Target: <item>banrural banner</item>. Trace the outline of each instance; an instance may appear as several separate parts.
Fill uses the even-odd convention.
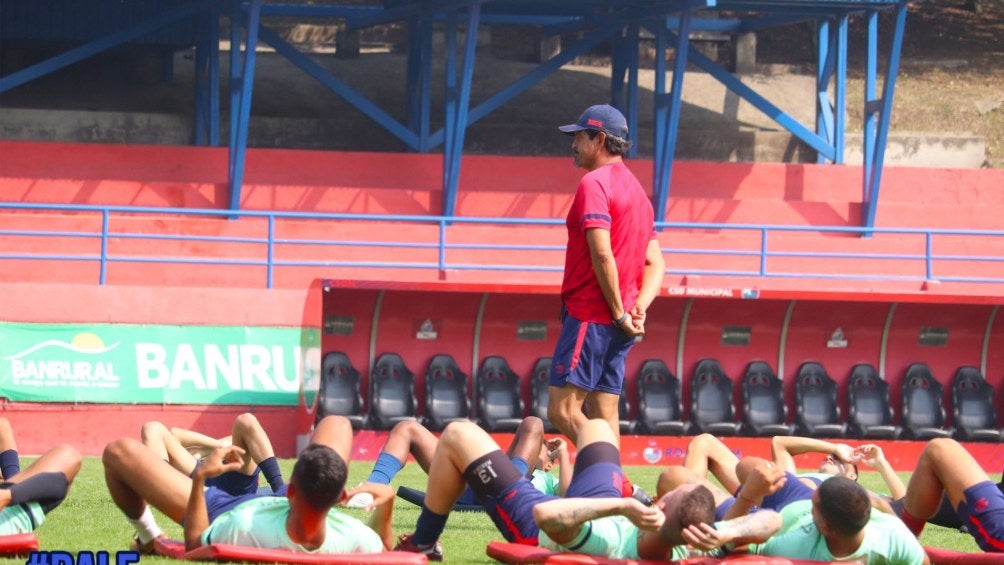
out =
[[[171,326],[165,325],[0,323],[0,395],[14,401],[36,401],[153,404],[228,404],[297,405],[301,382],[306,377],[307,390],[317,391],[320,363],[319,332],[315,329],[230,326]]]

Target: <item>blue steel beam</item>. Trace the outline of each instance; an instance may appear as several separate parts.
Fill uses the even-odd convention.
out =
[[[892,106],[905,26],[908,5],[907,0],[902,0],[897,7],[895,24],[883,88],[883,95],[876,128],[876,137],[872,167],[864,170],[865,178],[865,191],[863,227],[873,228],[876,214],[883,165],[891,116]]]
[[[815,150],[824,154],[826,158],[833,160],[833,147],[826,144],[825,140],[815,133],[807,128],[781,109],[753,90],[722,67],[697,51],[691,51],[689,55],[690,61],[710,74],[728,88],[744,99]],[[670,32],[670,39],[675,45],[679,43],[679,38],[674,34]]]
[[[468,117],[471,88],[473,77],[481,2],[476,0],[468,6],[463,61],[459,86],[456,82],[456,37],[457,33],[456,10],[451,10],[449,14],[451,25],[448,26],[446,88],[446,110],[447,122],[445,126],[444,171],[443,191],[444,195],[443,216],[454,216],[460,169]]]
[[[655,130],[654,181],[653,191],[655,215],[656,221],[664,221],[674,158],[681,107],[683,82],[687,62],[691,55],[689,47],[690,23],[690,12],[684,12],[679,20],[676,36],[665,27],[660,27],[658,33],[675,39],[676,54],[671,88],[668,97],[661,91],[655,91],[655,106],[669,105],[666,111],[662,113],[665,121],[654,123]],[[656,56],[659,61],[665,61],[665,53],[656,52]]]
[[[333,75],[327,70],[284,40],[268,27],[260,26],[260,32],[261,38],[292,63],[314,79],[341,96],[351,105],[413,149],[417,149],[419,145],[418,136],[386,112],[371,102],[351,87]]]
[[[237,115],[236,131],[232,130],[229,157],[229,195],[228,208],[233,211],[239,210],[245,162],[252,93],[261,8],[261,0],[250,0],[246,13],[248,18],[243,26],[246,34],[240,81],[240,87],[235,106],[230,106],[231,117]],[[238,43],[231,45],[231,52],[240,47]],[[231,26],[236,27],[233,20]]]

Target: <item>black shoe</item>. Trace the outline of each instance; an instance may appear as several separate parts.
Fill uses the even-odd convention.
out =
[[[636,484],[632,484],[633,489],[631,497],[637,500],[646,506],[650,506],[654,504],[654,499],[643,489]]]
[[[424,545],[418,545],[413,542],[413,533],[410,534],[404,534],[399,537],[397,545],[394,547],[394,551],[402,551],[423,554],[427,556],[428,560],[433,561],[443,561],[443,552],[441,544],[438,540],[432,544]]]

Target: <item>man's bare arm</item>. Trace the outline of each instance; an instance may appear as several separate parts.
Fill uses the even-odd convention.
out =
[[[555,543],[563,545],[575,539],[584,524],[593,519],[614,515],[624,515],[641,529],[656,530],[666,518],[662,511],[654,507],[646,507],[633,498],[559,498],[538,504],[533,509],[533,516],[536,523]]]

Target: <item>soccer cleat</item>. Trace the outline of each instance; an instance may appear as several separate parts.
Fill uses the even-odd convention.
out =
[[[631,496],[646,506],[650,506],[654,504],[654,499],[643,489],[636,484],[633,484],[633,490]]]
[[[163,533],[162,535],[145,543],[141,542],[137,534],[133,536],[129,547],[130,551],[136,552],[141,555],[157,555],[155,543],[157,539],[166,539],[166,537]]]
[[[423,554],[427,556],[428,560],[433,561],[443,561],[443,551],[441,543],[438,540],[432,544],[424,545],[418,545],[413,542],[413,533],[409,534],[402,534],[398,539],[398,544],[394,547],[394,551],[402,551]]]
[[[355,495],[345,503],[345,508],[364,509],[368,507],[373,503],[374,499],[372,494],[365,492],[360,492]]]

